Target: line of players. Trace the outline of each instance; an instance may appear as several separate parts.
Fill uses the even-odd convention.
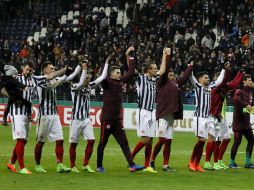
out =
[[[6,75],[14,77],[24,85],[21,92],[19,85],[13,81],[13,86],[17,87],[16,91],[22,93],[23,98],[16,99],[11,92],[14,88],[8,89],[8,83],[1,85],[1,93],[8,97],[12,102],[10,110],[13,138],[16,142],[11,159],[7,166],[12,172],[18,172],[14,162],[18,161],[21,174],[32,174],[24,165],[24,149],[29,131],[29,104],[24,104],[24,99],[31,102],[35,87],[39,97],[39,111],[40,115],[37,122],[36,136],[37,142],[34,152],[36,164],[35,172],[47,172],[41,164],[42,150],[47,137],[50,141],[56,141],[55,153],[57,158],[57,172],[79,172],[75,165],[77,144],[81,135],[88,140],[82,169],[91,172],[95,172],[88,163],[93,151],[94,139],[93,129],[89,118],[90,94],[92,86],[102,84],[104,94],[101,121],[101,129],[100,140],[97,151],[97,171],[102,173],[106,171],[103,165],[103,153],[109,137],[112,134],[120,146],[129,165],[129,171],[134,172],[142,169],[147,172],[158,173],[155,169],[155,159],[164,144],[163,157],[163,171],[170,172],[177,171],[169,166],[169,160],[173,135],[173,125],[174,119],[183,119],[183,108],[180,89],[190,77],[195,88],[196,102],[196,109],[194,117],[198,141],[194,148],[189,167],[192,171],[204,171],[199,164],[203,151],[205,140],[208,136],[205,169],[219,169],[228,167],[221,161],[230,138],[229,131],[225,123],[223,111],[223,103],[226,91],[235,89],[242,80],[247,87],[252,87],[251,78],[247,75],[243,78],[243,73],[239,73],[232,83],[227,83],[231,65],[226,64],[219,77],[213,85],[209,85],[208,75],[204,72],[197,75],[198,81],[193,75],[192,70],[194,61],[190,59],[187,68],[182,77],[176,77],[170,66],[170,48],[164,48],[160,69],[158,72],[156,64],[147,64],[143,74],[136,74],[136,81],[138,98],[137,123],[138,136],[142,138],[131,154],[126,135],[122,125],[122,106],[121,101],[124,84],[129,82],[135,75],[134,59],[129,53],[134,51],[134,47],[129,47],[126,53],[127,60],[129,67],[128,71],[123,77],[119,67],[112,65],[109,69],[110,55],[106,60],[101,76],[91,83],[87,68],[87,60],[76,67],[74,72],[70,67],[55,71],[52,63],[46,61],[42,66],[42,76],[33,76],[33,66],[29,63],[25,63],[22,67],[22,74],[15,76],[17,72],[11,67],[4,67]],[[56,88],[65,82],[70,82],[73,106],[69,140],[70,144],[70,169],[63,164],[63,131],[56,108]],[[238,116],[238,120],[234,117],[233,128],[235,132],[230,164],[231,168],[238,168],[234,161],[237,150],[243,134],[248,140],[245,168],[254,168],[251,159],[253,143],[253,133],[239,127],[235,129],[234,124],[243,118]],[[244,106],[251,113],[251,96],[243,90],[237,90],[235,102],[244,100],[236,111],[244,113],[245,123],[249,125],[249,115],[242,112]],[[144,167],[136,165],[133,160],[135,156],[145,145],[145,162]],[[215,155],[220,155],[212,168],[209,161],[213,150]],[[159,138],[152,153],[152,137],[159,137]],[[157,101],[156,118],[154,112],[155,97],[157,93]],[[216,94],[221,100],[216,100]],[[80,71],[82,75],[78,78]],[[223,141],[220,146],[221,137]]]

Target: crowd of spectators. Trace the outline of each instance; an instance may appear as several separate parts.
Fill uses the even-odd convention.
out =
[[[112,64],[120,65],[122,72],[126,72],[127,68],[125,57],[125,52],[128,46],[132,45],[136,48],[137,54],[136,70],[142,71],[142,66],[148,62],[154,62],[159,66],[161,61],[162,51],[165,46],[171,47],[172,51],[172,58],[171,65],[176,74],[180,75],[186,69],[186,64],[185,60],[190,56],[195,56],[194,74],[204,70],[208,71],[211,79],[215,71],[222,69],[225,62],[229,60],[233,65],[232,78],[238,70],[243,68],[254,77],[254,3],[250,0],[217,1],[209,0],[148,0],[144,3],[138,5],[137,0],[97,0],[93,1],[85,0],[57,0],[58,13],[66,14],[70,10],[81,12],[79,17],[78,15],[79,24],[75,25],[68,23],[64,25],[60,25],[60,18],[58,14],[52,15],[42,15],[34,10],[30,13],[33,19],[32,26],[35,30],[45,27],[47,28],[47,36],[29,44],[26,40],[18,41],[6,38],[0,37],[0,61],[13,65],[19,68],[22,63],[27,60],[31,60],[34,64],[36,69],[36,74],[40,74],[40,65],[46,60],[51,60],[58,69],[70,62],[76,62],[78,55],[82,55],[87,54],[90,62],[89,66],[92,74],[95,77],[107,56],[113,52]],[[185,88],[184,99],[186,103],[193,103],[193,94],[191,85],[187,84]],[[125,27],[117,22],[118,11],[125,11],[129,22]],[[126,87],[127,101],[131,102],[135,101],[135,87],[131,85]],[[115,7],[118,9],[111,9],[110,15],[107,16],[104,11],[93,11],[93,7]],[[59,90],[63,93],[68,91],[68,87],[64,87]],[[43,1],[36,0],[31,2],[35,5],[38,3],[43,3]],[[96,89],[95,93],[100,94],[100,89]]]

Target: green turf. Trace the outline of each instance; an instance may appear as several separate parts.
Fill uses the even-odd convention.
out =
[[[11,189],[44,189],[48,190],[53,189],[70,189],[74,190],[79,189],[132,189],[130,190],[139,189],[172,189],[176,190],[181,189],[194,189],[196,190],[203,189],[207,190],[212,189],[221,189],[225,190],[240,189],[252,189],[253,185],[254,171],[242,168],[237,170],[230,169],[221,171],[210,171],[202,174],[190,172],[187,167],[187,165],[195,140],[194,134],[188,133],[176,133],[174,137],[174,141],[172,145],[172,153],[170,159],[170,165],[178,171],[175,173],[165,173],[161,170],[162,160],[162,153],[159,154],[156,163],[158,174],[153,174],[140,172],[130,173],[127,169],[127,162],[112,136],[105,150],[104,165],[107,171],[104,175],[96,173],[92,174],[84,173],[75,174],[71,173],[67,174],[60,174],[56,173],[56,167],[54,151],[54,143],[46,143],[43,153],[42,160],[42,164],[49,172],[45,174],[32,173],[34,174],[29,176],[9,172],[5,167],[9,160],[15,143],[12,139],[11,134],[11,128],[0,126],[0,190]],[[33,151],[35,143],[35,127],[33,127],[30,136],[25,152],[25,166],[33,171],[34,166]],[[77,148],[77,167],[81,170],[85,144],[82,140]],[[236,160],[239,165],[243,167],[245,154],[244,153],[246,143],[244,139],[240,149]],[[68,148],[68,128],[64,128],[65,140],[65,152],[64,161],[66,165],[69,165]],[[96,138],[97,137],[93,155],[90,163],[95,170],[96,168],[96,152],[99,134],[99,130],[95,129]],[[127,131],[131,149],[138,140],[135,131]],[[135,160],[137,164],[143,164],[144,160],[143,149],[137,156]],[[225,157],[225,162],[228,163],[229,157],[230,144]]]

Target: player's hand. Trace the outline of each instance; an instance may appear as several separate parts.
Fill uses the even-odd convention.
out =
[[[87,62],[83,62],[82,65],[83,70],[87,70],[88,66]]]
[[[135,51],[135,50],[134,46],[130,46],[130,48],[129,46],[125,54],[125,55],[129,55],[130,52]]]
[[[169,48],[164,48],[163,51],[163,55],[170,55],[171,53],[171,49]]]
[[[252,107],[251,105],[247,105],[246,108],[249,112],[251,112],[253,108]]]
[[[112,54],[110,54],[107,58],[105,63],[108,64],[109,64],[112,58]]]
[[[73,69],[71,66],[67,66],[66,70],[65,75],[68,76],[72,73],[73,73],[74,70]]]
[[[231,66],[230,62],[226,62],[224,65],[225,69],[227,70],[231,70]]]

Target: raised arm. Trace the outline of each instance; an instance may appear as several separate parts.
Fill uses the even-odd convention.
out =
[[[128,82],[132,77],[133,76],[135,75],[134,59],[134,57],[130,57],[129,60],[129,65],[128,72],[124,75],[121,77],[121,80],[124,82]]]
[[[189,65],[188,63],[188,67],[184,72],[183,76],[182,76],[178,78],[177,77],[177,82],[179,86],[180,87],[184,85],[188,80],[192,72],[193,68],[193,62],[194,64],[193,60]]]
[[[57,71],[55,71],[48,75],[46,75],[46,79],[49,80],[51,80],[55,78],[63,75],[64,74],[65,74],[67,68],[63,68]]]
[[[239,71],[236,76],[235,76],[233,80],[232,80],[226,84],[229,90],[232,90],[236,88],[242,81],[244,74],[243,72]]]
[[[100,84],[102,81],[106,79],[108,71],[109,63],[111,58],[111,54],[106,60],[102,73],[97,79],[89,83],[91,85],[95,84],[96,85]]]
[[[171,50],[170,48],[164,48],[163,51],[162,59],[160,67],[159,74],[161,77],[165,72],[166,74],[166,72],[169,68],[169,67],[168,63],[170,58]]]
[[[194,86],[198,84],[198,82],[193,73],[193,72],[192,70],[190,77],[189,77],[192,84]]]
[[[225,69],[222,69],[220,74],[216,81],[215,82],[215,86],[217,86],[221,83],[222,83],[225,73]]]
[[[83,67],[82,74],[81,73],[80,81],[79,82],[72,85],[72,89],[75,90],[79,90],[83,85],[86,79],[87,73],[87,64],[84,63],[82,66]]]
[[[73,79],[82,69],[80,65],[78,65],[75,69],[73,73],[68,76],[65,81],[69,81],[73,80]]]
[[[129,63],[130,55],[129,54],[130,52],[135,50],[134,47],[135,46],[130,46],[125,53],[126,57],[126,59],[128,67],[129,67],[129,65],[130,61]]]

